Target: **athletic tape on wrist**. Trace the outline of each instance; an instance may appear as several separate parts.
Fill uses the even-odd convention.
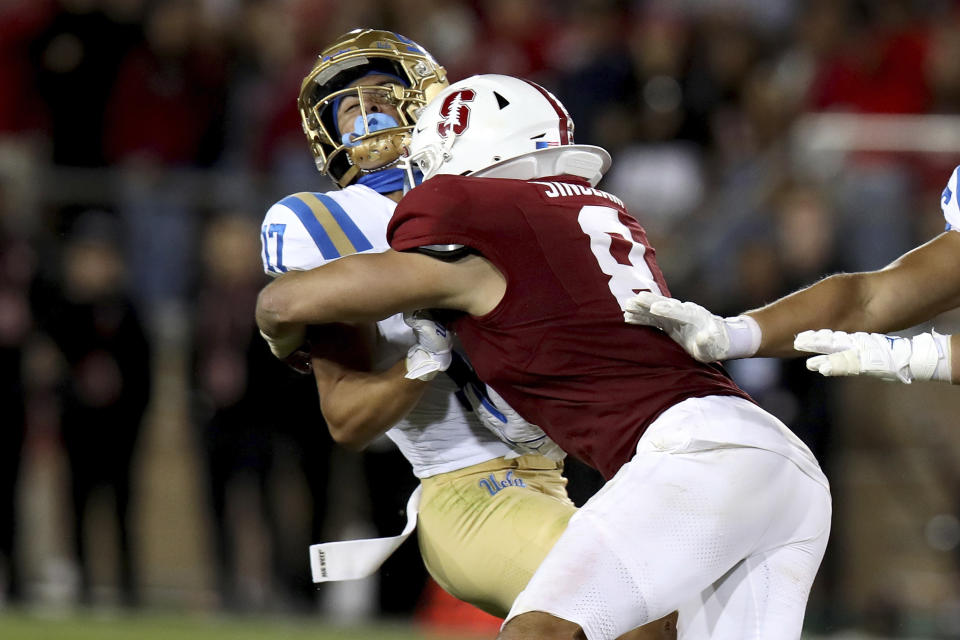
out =
[[[951,369],[949,336],[938,334],[934,331],[914,336],[911,340],[911,352],[909,366],[914,379],[922,381],[933,380],[951,382]]]
[[[730,342],[726,359],[748,358],[753,356],[759,348],[761,341],[762,333],[758,324],[752,317],[745,315],[723,319]]]

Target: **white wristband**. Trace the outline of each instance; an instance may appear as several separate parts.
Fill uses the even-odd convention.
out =
[[[952,378],[950,335],[943,335],[932,331],[928,333],[918,334],[911,339],[911,351],[909,366],[913,379],[922,381],[931,380],[950,382]]]
[[[724,318],[724,322],[730,342],[725,359],[749,358],[753,356],[759,348],[761,343],[762,333],[758,324],[752,317],[745,315]]]

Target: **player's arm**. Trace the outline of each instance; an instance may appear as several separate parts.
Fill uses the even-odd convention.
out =
[[[351,325],[343,324],[332,324],[311,329],[311,364],[319,395],[321,409],[331,435],[336,442],[354,450],[361,450],[404,417],[419,401],[429,383],[419,380],[406,378],[407,368],[405,360],[401,360],[388,370],[380,372],[372,371],[372,351],[375,338],[375,326],[370,324]]]
[[[797,356],[793,346],[795,336],[802,331],[827,328],[845,331],[888,332],[912,326],[960,304],[960,232],[948,231],[899,258],[886,267],[877,271],[834,275],[763,307],[733,318],[719,318],[695,303],[684,302],[645,292],[627,301],[624,313],[628,323],[659,326],[697,359],[705,362],[755,356]]]
[[[849,332],[861,331],[882,333],[901,330],[913,326],[960,305],[960,232],[948,231],[899,258],[878,271],[834,275],[766,306],[747,312],[759,325],[762,337],[756,356],[796,356],[793,345],[796,334],[805,330],[828,328]]]
[[[493,265],[478,255],[468,255],[450,263],[415,252],[386,251],[378,254],[359,254],[350,256],[309,271],[287,273],[275,279],[259,293],[256,311],[257,324],[276,356],[284,358],[302,343],[304,327],[309,324],[326,324],[334,322],[372,322],[396,313],[425,308],[443,308],[463,311],[472,315],[482,315],[492,310],[504,295],[505,279]]]

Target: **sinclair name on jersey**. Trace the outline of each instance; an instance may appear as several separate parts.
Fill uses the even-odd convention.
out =
[[[547,182],[541,181],[530,181],[534,184],[543,185],[546,189],[543,194],[549,198],[582,196],[587,195],[599,196],[607,199],[622,207],[625,207],[623,201],[611,194],[595,188],[578,184],[552,181]]]

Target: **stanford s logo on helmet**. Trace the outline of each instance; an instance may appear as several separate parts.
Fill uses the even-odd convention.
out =
[[[472,102],[477,94],[474,90],[467,88],[450,94],[444,99],[440,109],[441,120],[436,127],[440,137],[446,138],[449,132],[455,135],[461,135],[468,126],[470,111],[469,106],[463,103]]]
[[[407,170],[412,185],[413,169],[419,169],[425,180],[439,174],[527,179],[566,174],[582,176],[596,186],[611,162],[609,154],[600,147],[573,144],[573,122],[563,105],[547,90],[534,83],[510,76],[489,74],[474,76],[449,86],[428,105],[421,115],[409,146],[409,154],[401,163]]]

